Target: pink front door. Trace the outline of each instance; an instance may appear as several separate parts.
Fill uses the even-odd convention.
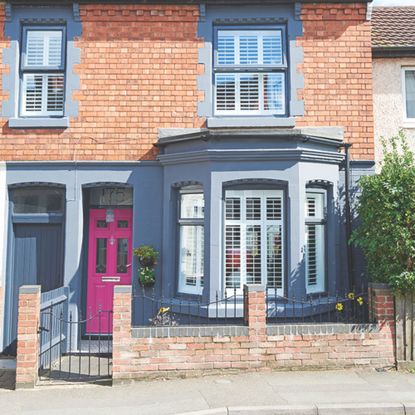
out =
[[[115,285],[126,285],[131,284],[132,266],[132,209],[90,209],[88,260],[87,307],[86,319],[87,318],[86,330],[88,334],[108,334],[112,333],[113,290]]]

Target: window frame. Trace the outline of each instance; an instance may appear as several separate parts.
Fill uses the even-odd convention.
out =
[[[204,192],[202,186],[189,186],[178,189],[177,195],[177,210],[176,214],[177,226],[177,261],[178,259],[177,268],[177,290],[179,294],[202,296],[203,292],[204,284],[201,283],[202,279],[205,280],[205,238],[203,238],[203,245],[202,249],[203,255],[203,274],[202,278],[196,276],[196,285],[192,287],[186,284],[184,276],[181,269],[181,228],[187,226],[197,227],[199,226],[203,227],[203,232],[205,235],[205,211],[202,218],[182,218],[181,213],[182,195],[189,194],[199,194],[203,195],[204,207],[206,202]]]
[[[66,87],[66,54],[67,46],[66,27],[64,24],[60,25],[33,25],[27,24],[22,27],[20,59],[19,64],[19,96],[18,113],[20,118],[65,118]],[[60,31],[62,34],[61,57],[61,61],[60,65],[52,66],[40,66],[26,65],[27,47],[27,37],[29,31]],[[40,111],[28,111],[25,109],[26,99],[26,82],[25,77],[28,75],[37,75],[42,76],[42,107],[47,105],[47,88],[45,89],[48,75],[58,75],[63,77],[63,106],[62,111],[49,111],[43,109]]]
[[[405,125],[411,127],[415,127],[415,117],[411,118],[407,117],[408,112],[406,96],[406,72],[409,71],[414,71],[415,73],[415,66],[404,66],[406,67],[402,67],[402,95],[404,111],[403,115]]]
[[[288,50],[287,39],[287,29],[286,24],[273,24],[271,25],[219,25],[214,27],[214,42],[212,68],[213,104],[212,102],[214,116],[222,117],[225,116],[280,116],[284,117],[288,116],[288,107],[289,99],[288,95],[289,75]],[[281,64],[259,64],[251,65],[229,64],[218,64],[218,40],[220,31],[226,31],[233,32],[256,35],[261,34],[262,37],[265,32],[277,31],[281,32],[282,60]],[[264,110],[264,95],[263,91],[264,83],[264,76],[269,74],[283,74],[282,91],[283,98],[282,103],[283,106],[282,110]],[[240,91],[238,79],[244,75],[258,75],[259,79],[258,82],[259,90],[258,99],[260,108],[257,110],[243,110],[239,109],[240,103]],[[217,110],[217,86],[216,77],[218,74],[223,75],[235,75],[235,110]],[[239,51],[235,49],[235,58],[239,57]],[[258,54],[258,58],[262,58],[261,52],[259,47]]]
[[[305,264],[305,283],[307,295],[312,294],[319,294],[327,292],[327,270],[328,272],[327,259],[328,247],[327,243],[328,211],[327,207],[328,195],[327,189],[319,187],[307,187],[305,193],[305,202],[304,206],[305,214],[305,231],[304,229],[305,240],[304,244],[305,250],[304,260]],[[322,263],[324,268],[321,276],[317,275],[317,281],[315,285],[310,285],[308,281],[308,225],[313,225],[324,226],[323,231],[323,238],[322,242],[323,254],[323,258]],[[311,217],[307,215],[307,198],[308,194],[319,194],[323,195],[323,215],[320,217]]]
[[[280,188],[268,188],[264,189],[246,188],[229,188],[224,190],[223,211],[223,231],[222,242],[223,267],[222,265],[224,291],[227,291],[231,296],[234,292],[234,287],[227,287],[226,280],[226,254],[227,247],[226,244],[226,227],[239,224],[245,226],[261,224],[261,284],[267,287],[268,294],[273,292],[277,295],[283,296],[285,291],[286,285],[285,277],[286,273],[286,232],[287,222],[285,217],[286,213],[286,197],[285,190]],[[281,287],[276,287],[268,286],[268,272],[263,273],[263,269],[267,270],[267,233],[266,226],[271,223],[281,226]],[[261,197],[265,202],[261,204],[261,221],[246,218],[243,214],[247,208],[241,202],[240,211],[240,220],[226,219],[226,199],[229,197],[240,197],[242,202],[248,197]],[[266,199],[276,197],[281,198],[281,218],[277,220],[266,219]],[[241,271],[239,288],[236,288],[236,295],[242,295],[243,291],[243,287],[247,279],[247,275],[242,275],[242,264]],[[240,233],[241,246],[240,249],[242,252],[243,240],[243,236],[247,234],[241,228]],[[262,215],[265,211],[265,217]]]

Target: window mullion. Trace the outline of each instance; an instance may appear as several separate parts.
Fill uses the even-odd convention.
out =
[[[42,75],[42,106],[41,104],[42,110],[42,115],[46,115],[47,111],[47,106],[48,86],[48,74],[44,73]]]
[[[266,195],[261,197],[261,279],[262,284],[266,286],[268,277],[267,272],[267,263],[268,251],[267,247],[268,243],[267,224],[266,207],[266,203],[267,197]]]

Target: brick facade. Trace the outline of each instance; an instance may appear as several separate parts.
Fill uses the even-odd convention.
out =
[[[157,151],[153,145],[157,139],[157,128],[191,128],[204,126],[205,120],[197,116],[197,104],[202,98],[197,88],[197,75],[203,72],[203,66],[198,65],[198,52],[204,41],[196,36],[200,10],[196,5],[84,4],[80,10],[83,32],[76,44],[81,50],[81,63],[74,68],[80,79],[81,88],[72,95],[79,104],[79,115],[66,130],[9,129],[6,119],[1,119],[0,160],[140,160],[153,159]],[[297,41],[304,50],[304,63],[298,70],[305,74],[305,86],[302,94],[305,104],[305,116],[297,118],[297,126],[344,126],[346,139],[353,143],[352,156],[357,159],[374,159],[372,107],[371,43],[370,24],[365,21],[366,4],[333,4],[327,5],[303,4],[301,17],[304,25],[304,36]],[[0,7],[0,22],[2,35],[5,16],[3,3]],[[8,39],[0,39],[0,55],[8,43]],[[0,72],[5,73],[10,69],[0,62]],[[4,101],[6,92],[2,91],[0,98]]]
[[[40,306],[41,290],[40,286],[21,286],[19,292],[18,315],[17,350],[16,367],[16,388],[33,388],[37,381],[39,352],[39,337],[38,333],[40,310]]]
[[[114,309],[113,381],[117,383],[132,379],[155,377],[193,376],[198,374],[230,370],[271,370],[313,368],[382,367],[394,365],[394,340],[393,315],[390,321],[389,300],[384,302],[385,309],[377,298],[375,311],[378,324],[358,325],[336,324],[306,325],[267,325],[265,318],[265,294],[257,287],[252,290],[245,288],[245,320],[248,326],[143,328],[131,328],[131,292],[115,292]]]
[[[297,119],[297,125],[307,126],[343,126],[345,131],[345,140],[353,144],[351,154],[354,159],[374,160],[374,133],[373,129],[371,33],[370,22],[366,22],[366,4],[312,4],[302,4],[303,37],[297,41],[304,48],[304,64],[298,69],[304,73],[305,83],[302,96],[305,106],[305,116]]]
[[[94,4],[81,6],[82,35],[75,45],[81,49],[81,64],[73,68],[80,77],[81,89],[73,94],[75,100],[79,102],[79,116],[70,120],[70,128],[64,130],[10,129],[5,119],[1,120],[0,160],[139,160],[154,159],[156,151],[153,145],[156,141],[158,128],[184,128],[201,127],[205,121],[197,117],[197,104],[199,97],[196,82],[199,71],[198,63],[198,50],[201,43],[197,37],[198,7],[193,5],[111,5]],[[1,32],[3,33],[4,3],[0,8]],[[9,42],[3,39],[0,43],[0,54]],[[0,72],[4,73],[8,68],[0,64]]]

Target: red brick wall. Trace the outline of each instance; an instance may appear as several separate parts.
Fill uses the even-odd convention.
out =
[[[173,128],[200,127],[205,121],[197,117],[198,93],[196,83],[198,72],[198,49],[201,43],[197,37],[198,7],[190,5],[92,5],[81,5],[82,37],[75,43],[81,50],[81,64],[74,68],[80,79],[81,89],[73,94],[75,99],[79,101],[79,116],[71,121],[71,127],[66,130],[13,130],[8,128],[6,119],[0,120],[3,132],[0,137],[0,160],[133,160],[154,158],[156,151],[153,145],[157,138],[157,129],[165,127]],[[4,4],[0,11],[0,20],[4,23]],[[0,50],[8,44],[7,40],[1,40]],[[0,74],[8,70],[3,64],[0,68]]]
[[[302,95],[305,105],[305,116],[297,119],[297,126],[344,126],[346,141],[353,143],[351,154],[354,159],[374,160],[374,142],[372,96],[372,78],[371,33],[370,23],[365,21],[366,17],[366,4],[317,4],[302,4],[303,37],[298,40],[298,44],[304,48],[304,63],[299,70],[304,73],[305,85]]]
[[[113,379],[115,383],[131,379],[168,376],[189,375],[229,370],[257,370],[319,368],[380,367],[394,365],[394,341],[393,320],[384,319],[385,313],[380,305],[377,309],[379,323],[376,330],[370,330],[371,326],[358,333],[340,333],[316,334],[300,334],[302,328],[284,327],[298,333],[289,335],[272,335],[266,333],[265,310],[265,300],[263,292],[254,291],[247,294],[245,306],[248,332],[241,336],[158,337],[133,338],[131,334],[131,293],[115,293],[114,303]],[[316,333],[324,333],[326,325],[317,328]]]
[[[39,348],[39,338],[38,331],[40,310],[41,286],[20,286],[18,309],[17,351],[16,366],[16,388],[30,388],[34,387],[37,381]]]
[[[92,4],[81,6],[82,36],[76,43],[81,50],[81,63],[74,70],[80,76],[81,88],[72,95],[79,101],[79,116],[71,121],[71,128],[64,130],[10,130],[5,119],[1,120],[2,132],[0,136],[0,160],[124,160],[153,159],[156,153],[154,146],[158,128],[202,127],[205,120],[197,116],[197,102],[203,98],[197,90],[197,75],[204,70],[198,63],[198,49],[204,42],[197,38],[198,7],[191,5],[114,5]],[[297,41],[304,49],[304,63],[298,70],[305,74],[305,87],[301,94],[305,102],[305,116],[297,119],[297,126],[344,126],[347,141],[353,143],[352,157],[356,159],[374,159],[372,107],[372,91],[370,25],[365,20],[366,6],[362,4],[302,4],[304,36]],[[0,5],[1,36],[3,35],[4,5]],[[7,39],[0,39],[0,55],[8,43]],[[9,70],[0,61],[0,75]],[[5,99],[5,92],[1,91],[0,98]]]

